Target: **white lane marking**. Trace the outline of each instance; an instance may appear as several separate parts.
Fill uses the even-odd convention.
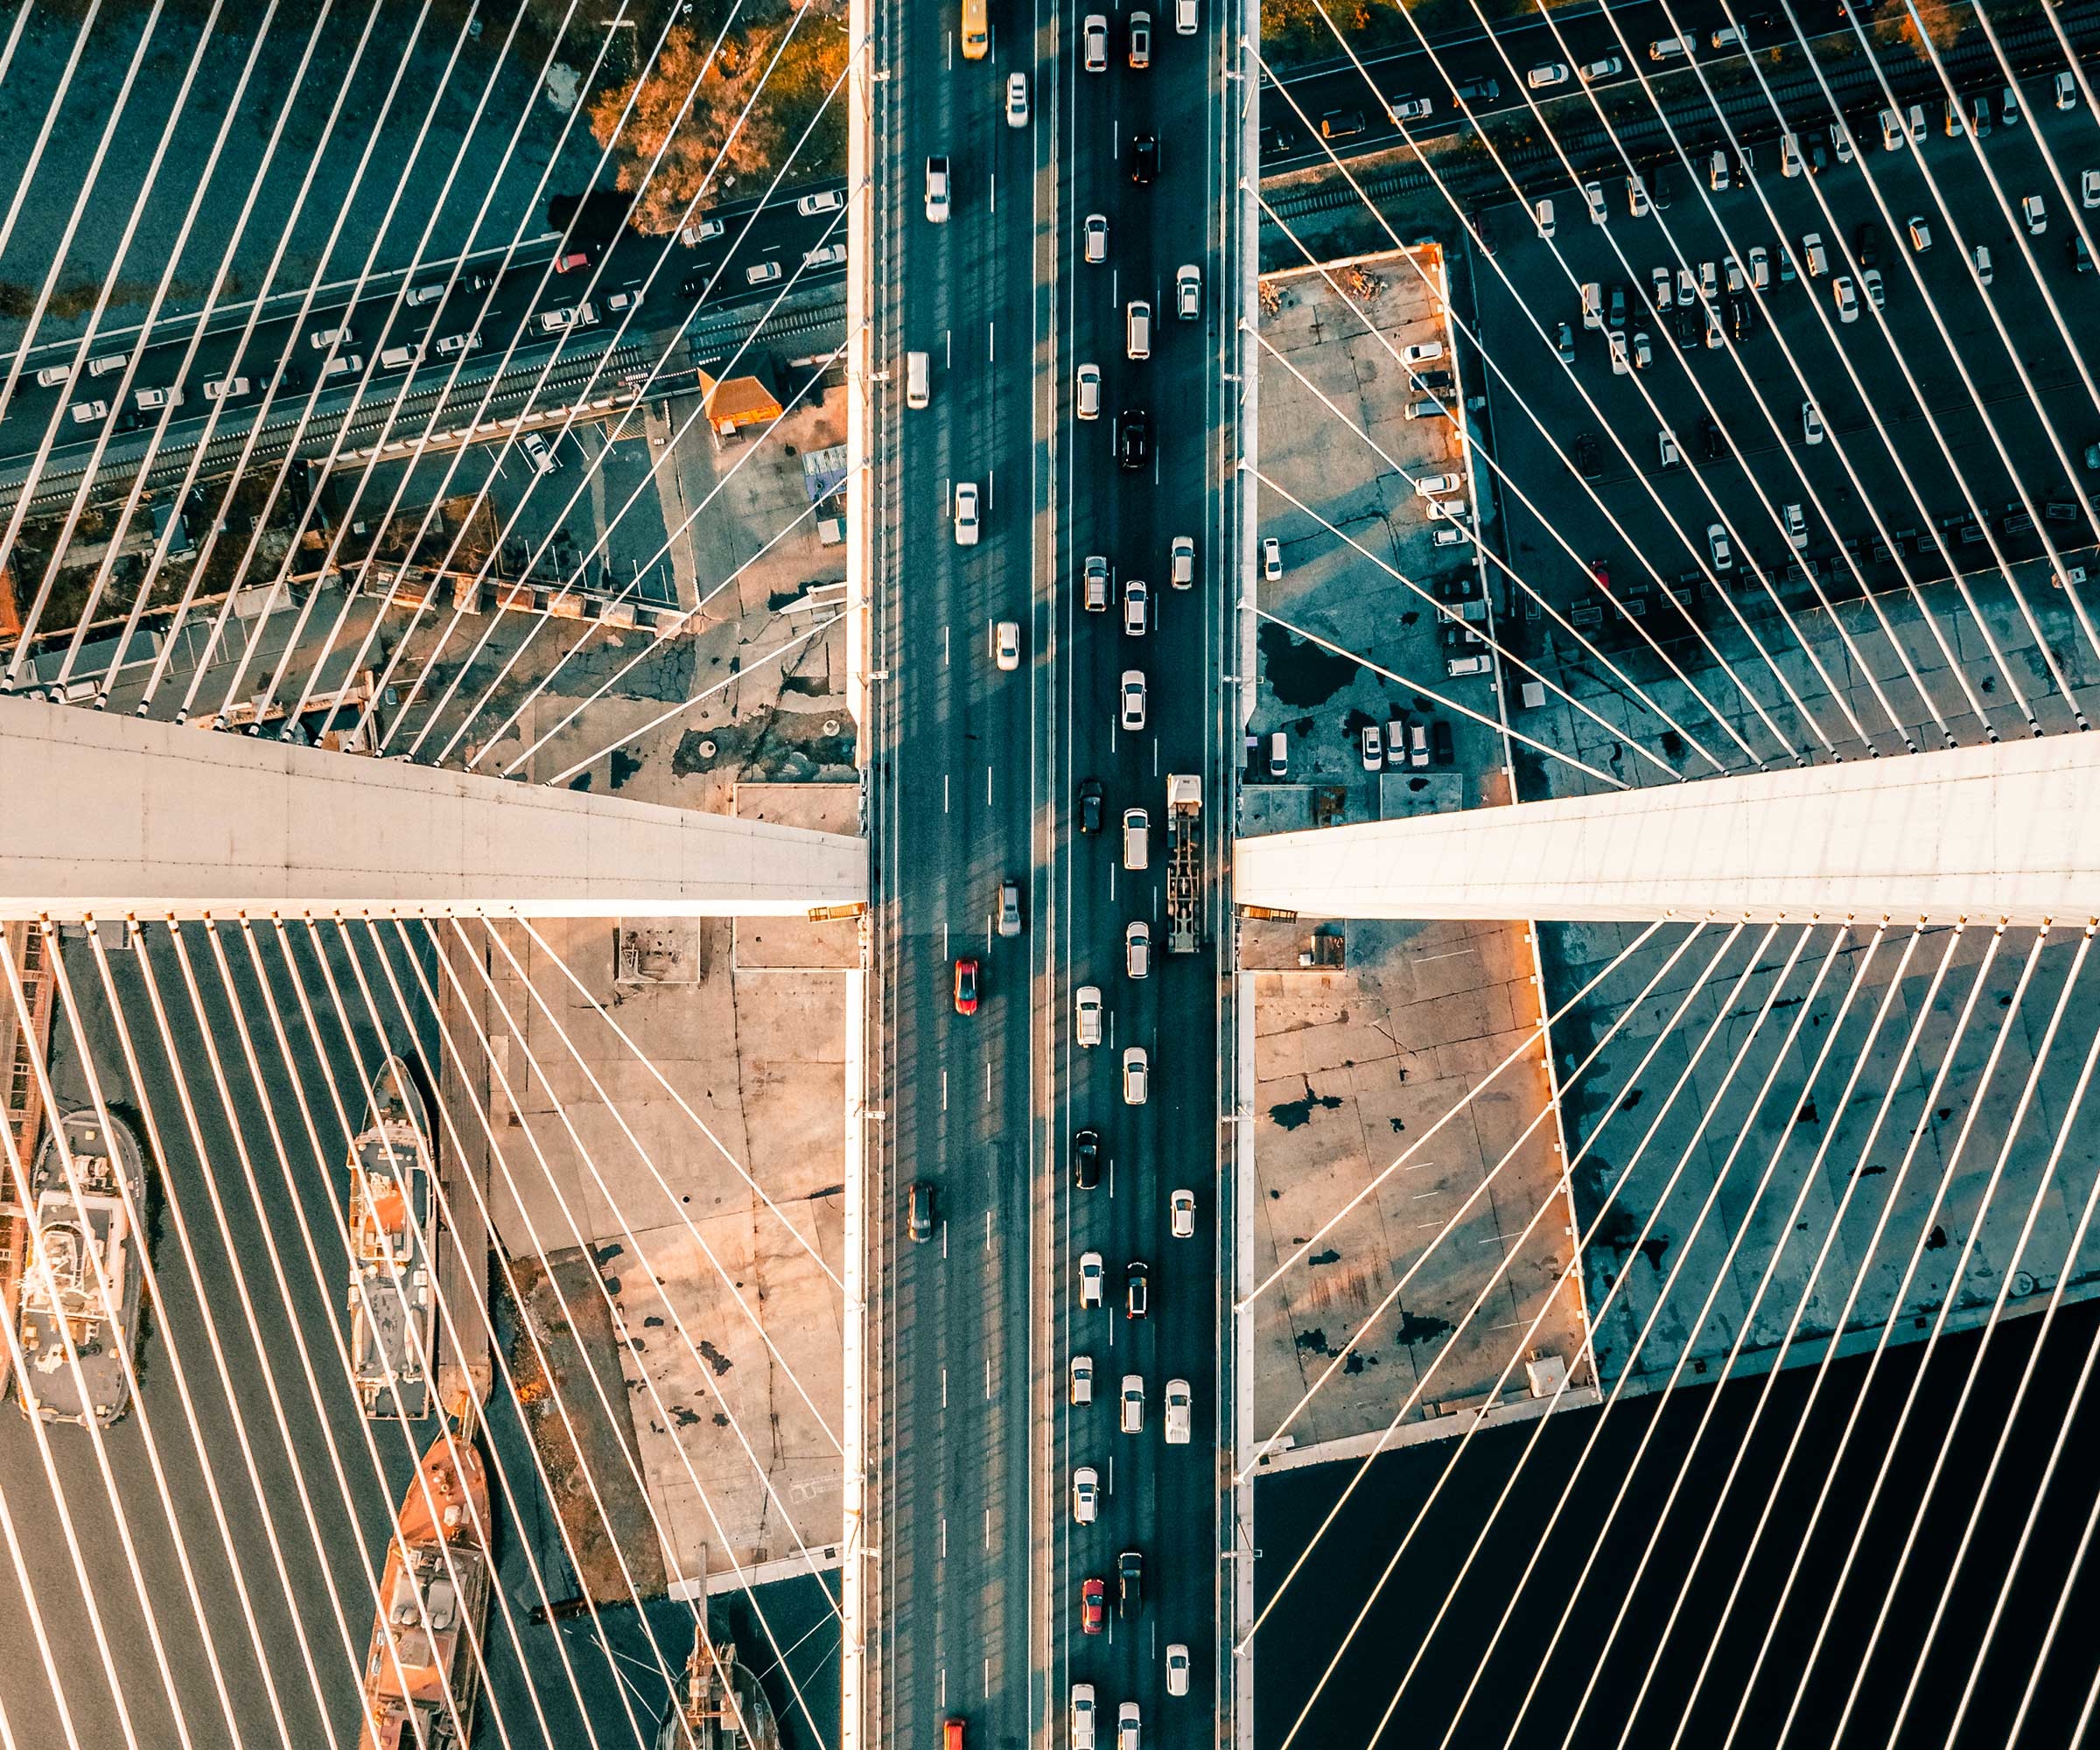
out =
[[[952,351],[953,342],[952,329],[944,334],[945,356],[944,368],[952,370]]]
[[[984,1547],[988,1550],[992,1547],[992,1511],[989,1507],[984,1509]]]
[[[945,1515],[940,1520],[939,1533],[939,1552],[942,1558],[945,1559],[948,1553],[948,1528]]]
[[[986,1248],[989,1250],[992,1249],[993,1242],[993,1230],[994,1214],[990,1208],[985,1211]]]
[[[987,362],[996,361],[996,323],[987,323]]]
[[[996,173],[992,173],[989,178],[990,192],[989,207],[990,212],[996,214]]]
[[[1119,306],[1119,269],[1112,269],[1111,276],[1111,311]]]
[[[953,71],[955,61],[955,32],[951,31],[946,33],[947,54],[947,70]]]
[[[1115,1459],[1111,1452],[1108,1466],[1108,1492],[1112,1497],[1115,1492]]]
[[[943,1220],[942,1225],[942,1255],[945,1262],[948,1256],[948,1228],[947,1222]]]
[[[993,768],[988,764],[986,770],[986,791],[985,801],[988,807],[992,803]]]
[[[950,958],[948,948],[948,927],[945,920],[942,926],[942,958],[946,961]]]
[[[944,1667],[939,1674],[937,1687],[937,1705],[945,1709],[946,1674]]]
[[[985,1397],[990,1401],[994,1396],[993,1381],[993,1363],[990,1356],[987,1355],[985,1362]]]
[[[990,1060],[988,1056],[985,1061],[985,1096],[988,1105],[992,1102],[992,1068]]]
[[[996,471],[988,469],[986,482],[984,510],[987,516],[992,513],[996,500]]]
[[[990,1688],[990,1660],[987,1656],[984,1662],[984,1697],[989,1698]]]
[[[1152,765],[1155,777],[1159,776],[1159,750],[1157,738],[1155,738],[1152,751]]]
[[[1109,870],[1110,878],[1110,898],[1112,903],[1116,896],[1116,865],[1111,864]]]
[[[945,1410],[948,1406],[948,1369],[944,1365],[942,1368],[942,1407]]]
[[[947,1072],[944,1068],[942,1072],[942,1110],[946,1111],[948,1105],[948,1076]]]
[[[944,774],[943,778],[943,802],[944,813],[950,811],[949,779],[948,775]]]
[[[943,636],[943,666],[948,666],[951,660],[951,629],[944,626],[942,629]]]

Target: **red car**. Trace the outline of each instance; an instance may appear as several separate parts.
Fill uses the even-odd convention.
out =
[[[556,260],[554,266],[556,272],[566,272],[584,268],[590,264],[591,256],[587,249],[577,249],[563,255]]]
[[[1083,1633],[1090,1636],[1102,1633],[1105,1621],[1105,1581],[1099,1578],[1088,1578],[1082,1584],[1082,1624]]]
[[[954,1002],[958,1013],[966,1016],[974,1015],[978,1006],[978,982],[979,962],[975,957],[962,957],[956,960],[954,979]]]

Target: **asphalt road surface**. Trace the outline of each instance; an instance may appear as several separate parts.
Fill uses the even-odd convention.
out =
[[[885,98],[892,121],[879,283],[904,289],[886,347],[893,489],[880,536],[893,591],[878,833],[889,980],[888,1194],[884,1207],[879,1666],[884,1742],[935,1744],[942,1720],[962,1718],[972,1746],[1066,1740],[1070,1684],[1095,1684],[1104,1750],[1122,1702],[1139,1704],[1148,1745],[1210,1740],[1217,1530],[1217,919],[1200,954],[1164,956],[1166,774],[1203,775],[1209,869],[1217,869],[1224,584],[1214,562],[1226,494],[1208,493],[1225,425],[1217,285],[1222,151],[1218,20],[1179,36],[1169,9],[1153,12],[1152,66],[1127,66],[1127,12],[1110,13],[1108,70],[1082,71],[1079,16],[994,4],[987,59],[962,59],[952,8],[902,10]],[[1088,553],[1152,586],[1150,629],[1127,634],[1121,609],[1083,611],[1078,574]],[[1161,1405],[1169,1377],[1193,1388],[1194,1439],[1166,1446]],[[1074,1186],[1069,1141],[1083,1125],[1099,1129],[1107,1158],[1096,1189]],[[1105,1041],[1084,1051],[1074,1040],[1074,990],[1088,983],[1103,992]],[[1149,867],[1124,871],[1116,825],[1130,806],[1151,816]],[[1118,414],[1145,410],[1152,439],[1141,467],[1117,466]],[[1111,1306],[1079,1307],[1076,1261],[1090,1249],[1106,1259]],[[1143,1555],[1143,1603],[1117,1620],[1113,1578],[1122,1550]],[[1071,1472],[1093,1465],[1104,1489],[1098,1523],[1074,1523]],[[1126,1371],[1145,1382],[1143,1432],[1117,1432],[1116,1385]],[[1125,1104],[1119,1059],[1135,1043],[1152,1055],[1150,1099]],[[1110,1620],[1098,1638],[1081,1634],[1081,1584],[1110,1581]],[[1151,976],[1125,976],[1124,930],[1132,919],[1154,928]],[[979,489],[981,540],[960,545],[952,515],[958,481]],[[926,218],[926,158],[949,159],[951,216]],[[1152,357],[1125,357],[1125,304],[1152,304]],[[1100,366],[1103,416],[1074,419],[1074,370]],[[1126,1319],[1122,1286],[1130,1261],[1150,1265],[1151,1316]],[[1200,317],[1173,317],[1173,274],[1186,262],[1201,270]],[[1120,676],[1145,675],[1146,726],[1118,727]],[[1160,141],[1158,179],[1133,185],[1124,156],[1138,133]],[[1168,586],[1169,542],[1185,533],[1197,543],[1194,587]],[[1191,1694],[1168,1700],[1164,1653],[1176,1641],[1192,1650]],[[913,1183],[933,1187],[934,1235],[914,1242],[906,1225]],[[928,406],[904,407],[905,354],[928,354]],[[1023,933],[993,933],[1001,879],[1019,882]],[[1195,1193],[1196,1236],[1169,1238],[1169,1192]],[[955,961],[980,962],[977,1012],[957,1012]],[[1104,832],[1078,831],[1077,789],[1101,781]],[[1016,70],[1028,77],[1028,122],[1007,125],[1004,89]],[[1068,1404],[1072,1355],[1093,1357],[1095,1401]],[[1108,219],[1108,260],[1082,262],[1082,219]],[[992,643],[998,621],[1018,626],[1018,664],[1002,672]]]

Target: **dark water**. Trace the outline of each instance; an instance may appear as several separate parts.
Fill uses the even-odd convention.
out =
[[[2064,1746],[2100,1668],[2100,1558],[2073,1570],[2100,1482],[2100,1390],[2073,1401],[2100,1325],[2100,1303],[2062,1312],[2037,1355],[2038,1316],[2006,1322],[1992,1339],[1900,1581],[1897,1565],[1979,1347],[1975,1334],[1944,1337],[1927,1368],[1922,1342],[1890,1348],[1868,1390],[1866,1356],[1834,1363],[1805,1424],[1813,1370],[1783,1372],[1746,1448],[1762,1378],[1620,1403],[1601,1424],[1594,1409],[1551,1417],[1522,1468],[1530,1428],[1498,1428],[1467,1447],[1293,1740],[1303,1746],[1670,1746],[1718,1750],[1740,1710],[1737,1746]],[[1458,1449],[1452,1441],[1381,1458],[1325,1536],[1256,1641],[1256,1745],[1279,1750],[1356,1613]],[[1353,1465],[1274,1477],[1257,1487],[1260,1598],[1266,1604],[1348,1482]],[[1984,1633],[2059,1432],[2064,1446],[1984,1657]],[[1955,1557],[2029,1359],[2039,1361],[1958,1572]],[[1885,1455],[1892,1461],[1847,1582],[1838,1578]],[[1663,1509],[1703,1414],[1712,1413],[1674,1507]],[[1684,1606],[1638,1710],[1634,1704],[1686,1578]],[[1553,1530],[1547,1524],[1592,1436],[1596,1442]],[[1740,1467],[1702,1558],[1698,1547],[1738,1457]],[[1435,1620],[1482,1531],[1486,1537],[1441,1623]],[[1901,1439],[1893,1435],[1907,1392],[1919,1395]],[[1951,1573],[1955,1581],[1928,1650],[1927,1634]],[[2017,1741],[2013,1720],[2034,1674],[2040,1674]],[[2068,1606],[2046,1658],[2043,1642],[2060,1601]],[[1856,1409],[1860,1421],[1840,1463],[1838,1439]],[[1956,1710],[1974,1666],[1977,1689],[1956,1728]],[[1922,1669],[1918,1689],[1898,1730],[1905,1689]],[[1658,1523],[1662,1532],[1636,1585],[1635,1570]],[[1798,1554],[1801,1567],[1783,1610],[1781,1592]],[[1827,1479],[1830,1495],[1811,1533],[1810,1517]],[[1768,1498],[1774,1505],[1754,1554],[1752,1538]],[[1782,1480],[1782,1464],[1798,1428],[1800,1446]]]

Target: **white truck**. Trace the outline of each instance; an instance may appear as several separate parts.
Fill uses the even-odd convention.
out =
[[[1168,953],[1194,953],[1202,946],[1202,918],[1203,867],[1200,808],[1200,775],[1170,774],[1167,778],[1166,834],[1168,852],[1166,878]]]

